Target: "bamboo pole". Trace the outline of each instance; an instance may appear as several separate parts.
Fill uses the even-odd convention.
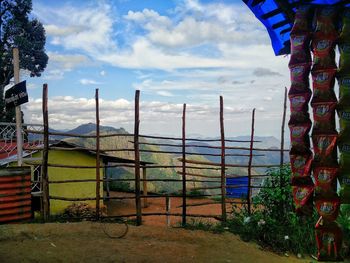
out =
[[[143,184],[143,194],[144,196],[147,196],[147,180],[148,182],[147,177],[147,172],[146,167],[144,167],[142,168]],[[148,202],[147,197],[145,197],[143,200],[143,207],[146,208],[148,207]]]
[[[134,144],[135,152],[134,150],[135,156],[135,202],[136,206],[137,222],[136,222],[138,226],[142,224],[142,212],[140,195],[140,162],[139,141],[139,126],[140,122],[139,115],[139,103],[140,91],[136,89],[135,98],[135,113],[134,134]]]
[[[48,221],[50,214],[50,202],[49,195],[48,172],[48,166],[49,144],[49,136],[48,129],[49,131],[48,114],[48,88],[47,84],[43,84],[42,105],[42,109],[44,129],[43,143],[44,147],[43,151],[42,168],[41,166],[42,172],[42,178],[41,176],[42,184],[42,200],[43,208],[42,215],[45,222]]]
[[[251,134],[250,153],[251,157],[250,155],[248,166],[248,193],[247,197],[248,213],[251,214],[251,184],[252,174],[251,174],[253,155],[253,147],[254,141],[253,143],[254,138],[254,134],[255,116],[255,107],[252,112],[252,119],[251,130]]]
[[[187,222],[186,221],[186,215],[187,211],[186,202],[186,194],[187,196],[186,187],[186,104],[183,104],[182,126],[182,174],[182,222],[182,226],[185,227]]]
[[[99,108],[99,91],[97,88],[95,92],[96,112],[96,218],[98,221],[100,214],[100,127]]]
[[[221,199],[222,219],[225,223],[226,221],[226,204],[225,200],[226,196],[226,187],[225,189],[226,183],[225,172],[226,168],[225,163],[225,143],[224,124],[224,105],[223,98],[224,97],[220,96],[220,124],[221,144],[221,195],[222,195]]]

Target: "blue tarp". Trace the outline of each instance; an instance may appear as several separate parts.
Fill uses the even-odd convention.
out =
[[[255,15],[265,26],[269,34],[271,41],[272,46],[276,55],[282,55],[290,53],[290,44],[289,40],[290,36],[290,31],[292,24],[288,19],[287,15],[281,10],[278,13],[279,7],[274,0],[242,0],[250,9]],[[280,0],[283,2],[288,2],[290,10],[295,11],[297,6],[301,4],[329,5],[340,4],[344,4],[344,6],[350,6],[350,1],[340,0],[310,0],[306,1],[294,0]]]
[[[238,177],[236,178],[227,178],[226,181],[226,185],[229,186],[238,186],[234,188],[227,188],[226,192],[226,196],[232,198],[246,198],[248,194],[248,177]]]

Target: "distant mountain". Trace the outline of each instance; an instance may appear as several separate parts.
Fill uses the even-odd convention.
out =
[[[80,134],[84,134],[95,133],[96,131],[96,124],[92,123],[87,123],[89,124],[84,124],[77,127],[71,130],[67,131],[67,133]],[[123,133],[127,133],[127,131],[123,128],[116,129],[116,128],[109,126],[104,126],[100,125],[100,132],[108,132]]]
[[[170,143],[162,140],[147,140],[140,137],[140,150],[152,150],[154,152],[141,152],[141,160],[153,163],[158,165],[177,166],[182,166],[178,160],[181,151],[180,147],[150,145],[141,143],[151,142],[156,143]],[[206,142],[188,141],[186,149],[187,155],[187,159],[196,161],[220,163],[220,148],[210,148],[210,146],[220,146],[220,142]],[[99,140],[101,149],[132,149],[129,151],[107,151],[108,154],[122,158],[134,159],[133,145],[131,136],[113,136],[109,137],[103,137]],[[147,178],[157,179],[161,178],[176,179],[181,179],[180,168],[154,168],[149,170]],[[226,149],[226,164],[239,164],[246,165],[248,162],[248,157],[249,151],[242,149]],[[181,191],[181,182],[166,183],[162,182],[149,182],[148,187],[150,192],[165,192],[174,193]],[[279,164],[280,160],[280,152],[268,152],[254,151],[253,153],[260,156],[254,156],[253,164]],[[93,138],[83,138],[59,136],[55,135],[50,137],[51,140],[62,140],[77,144],[87,148],[95,148],[97,141]],[[280,148],[280,141],[276,138],[272,136],[256,136],[255,141],[262,141],[254,143],[254,148],[259,148],[276,149]],[[96,131],[96,124],[88,123],[64,132],[68,134],[93,135]],[[133,168],[108,168],[111,177],[124,178],[133,178]],[[100,126],[100,134],[129,134],[123,127],[118,129],[109,126]],[[188,173],[194,174],[214,176],[220,176],[220,170],[201,170],[187,168]],[[230,167],[227,171],[227,174],[233,174],[242,176],[247,175],[247,169]],[[217,186],[213,183],[188,182],[188,189],[200,187],[213,186]],[[226,146],[249,148],[249,143],[243,142],[238,143],[234,142],[227,142]],[[249,141],[251,136],[239,136],[226,138],[232,140]],[[134,189],[134,182],[123,183],[123,187]],[[252,174],[260,174],[265,172],[265,169],[253,169]],[[217,193],[219,190],[203,190],[207,193]],[[179,152],[174,154],[170,153],[154,153],[156,151]],[[190,180],[200,180],[195,176],[186,176]],[[289,157],[286,152],[284,161],[288,163]],[[51,129],[50,132],[59,132],[61,131]],[[117,189],[121,184],[114,183]],[[196,145],[202,147],[190,147],[190,145]],[[198,136],[192,135],[191,138],[198,138]],[[204,138],[207,139],[219,139],[217,138]],[[171,143],[177,145],[182,143]]]

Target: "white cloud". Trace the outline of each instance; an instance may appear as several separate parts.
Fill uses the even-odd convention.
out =
[[[83,85],[99,85],[103,83],[101,83],[91,79],[87,79],[83,78],[84,79],[80,79],[79,82]]]
[[[106,74],[106,71],[102,70],[101,72],[100,70],[100,75],[103,76],[107,75]]]
[[[69,96],[52,97],[48,101],[50,127],[59,129],[70,128],[90,122],[95,122],[95,99],[81,98],[77,98]],[[182,104],[162,102],[158,101],[141,101],[140,107],[141,125],[141,133],[153,133],[157,129],[167,134],[171,133],[173,134],[181,131]],[[110,125],[116,127],[123,127],[132,132],[134,120],[134,102],[123,99],[113,100],[106,100],[100,99],[100,111],[101,125]],[[202,134],[206,135],[210,134],[215,135],[216,126],[212,127],[208,127],[207,123],[217,122],[218,118],[218,105],[210,106],[203,104],[187,104],[187,115],[189,122],[189,127],[190,131],[197,132],[202,128]],[[42,123],[41,107],[42,99],[31,99],[24,107],[26,123]],[[250,115],[251,109],[239,107],[225,107],[226,121],[231,121],[231,114],[239,115],[241,119]],[[170,118],[173,124],[168,126]],[[203,123],[206,123],[204,128]]]
[[[162,96],[166,97],[170,97],[174,96],[174,94],[168,91],[157,91],[156,94]]]
[[[70,71],[75,68],[83,66],[85,66],[90,63],[91,63],[88,57],[85,56],[80,54],[63,54],[56,52],[46,52],[49,57],[49,64],[52,66],[57,67],[61,69],[66,71]]]
[[[96,55],[100,52],[107,52],[115,49],[116,46],[112,39],[113,29],[112,31],[113,22],[110,5],[101,3],[97,5],[81,7],[65,6],[58,8],[51,8],[47,6],[38,6],[34,12],[45,24],[45,28],[49,37],[53,38],[53,44],[57,45],[61,45],[68,50],[82,50],[90,54]]]

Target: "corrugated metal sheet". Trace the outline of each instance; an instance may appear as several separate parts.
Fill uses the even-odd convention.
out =
[[[20,221],[27,220],[32,216],[31,209],[31,172],[30,167],[9,167],[7,168],[0,168],[0,224],[5,223],[17,222]]]
[[[272,46],[276,55],[284,55],[290,53],[290,30],[291,30],[293,21],[290,20],[287,12],[295,13],[296,8],[300,5],[310,4],[313,5],[333,5],[338,4],[344,6],[350,6],[350,1],[342,0],[272,0],[243,0],[243,1],[260,21],[264,24],[269,34],[271,41]],[[282,2],[283,8],[280,7]]]

